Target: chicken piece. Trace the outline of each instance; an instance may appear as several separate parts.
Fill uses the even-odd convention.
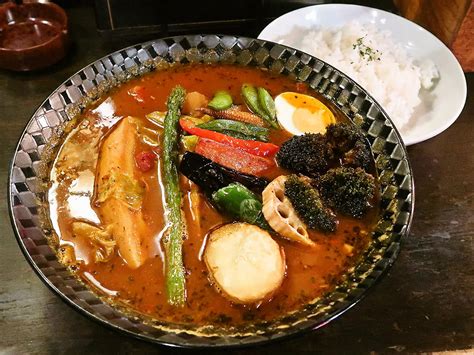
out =
[[[234,302],[244,304],[255,303],[270,298],[281,285],[284,279],[286,266],[284,251],[271,237],[269,233],[256,226],[245,223],[231,223],[223,226],[213,231],[209,236],[204,255],[205,262],[215,286],[225,296]]]
[[[137,142],[136,128],[130,116],[121,120],[112,132],[107,136],[102,145],[99,156],[98,171],[96,178],[96,194],[99,198],[95,201],[99,208],[99,213],[101,220],[104,224],[112,226],[112,233],[116,241],[121,256],[131,268],[135,269],[142,265],[147,257],[143,248],[145,244],[142,239],[146,232],[147,227],[142,215],[141,208],[143,189],[140,189],[140,183],[134,178],[135,162],[134,155]]]
[[[315,244],[309,237],[305,223],[299,218],[291,203],[284,193],[285,183],[287,177],[282,175],[272,181],[265,189],[262,194],[263,205],[262,212],[269,225],[279,234],[283,237],[309,246],[314,246]]]

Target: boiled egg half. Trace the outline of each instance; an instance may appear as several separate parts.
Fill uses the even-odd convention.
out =
[[[318,133],[325,134],[327,126],[336,122],[335,117],[328,107],[314,97],[294,92],[285,92],[278,95],[275,99],[275,104],[277,119],[282,128],[295,135],[301,135],[305,133]]]

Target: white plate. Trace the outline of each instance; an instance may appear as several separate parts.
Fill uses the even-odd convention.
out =
[[[341,26],[355,19],[361,23],[371,23],[381,30],[387,30],[391,32],[393,40],[401,44],[412,58],[418,61],[429,59],[434,62],[440,74],[440,78],[436,86],[429,91],[423,90],[419,93],[422,101],[417,107],[409,123],[400,132],[406,145],[418,143],[433,137],[445,130],[457,119],[465,104],[467,91],[465,77],[461,67],[452,53],[442,42],[429,32],[409,20],[385,11],[357,5],[333,4],[325,4],[306,7],[288,13],[274,20],[261,32],[258,38],[283,44],[302,50],[301,42],[304,35],[309,29],[322,28],[329,29]]]

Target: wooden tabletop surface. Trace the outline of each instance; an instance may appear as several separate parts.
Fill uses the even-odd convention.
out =
[[[466,105],[458,120],[447,131],[428,141],[409,147],[408,152],[414,170],[416,189],[416,207],[411,233],[404,241],[401,254],[391,270],[360,304],[321,330],[274,344],[227,352],[241,354],[329,353],[342,354],[437,352],[460,350],[464,352],[474,351],[474,89],[474,73],[467,74],[468,96]],[[21,253],[12,231],[7,208],[7,180],[9,165],[18,137],[38,105],[69,76],[90,62],[112,51],[131,44],[125,40],[108,41],[99,36],[95,29],[93,8],[85,7],[68,8],[73,44],[67,57],[60,63],[42,72],[30,73],[15,73],[0,71],[0,165],[1,191],[0,220],[2,233],[0,248],[0,354],[35,354],[146,353],[173,354],[185,351],[150,344],[121,335],[89,320],[66,305],[47,288],[34,273]],[[195,353],[209,354],[208,350]]]

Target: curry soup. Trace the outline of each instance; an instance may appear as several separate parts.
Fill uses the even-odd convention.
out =
[[[150,316],[159,321],[200,325],[226,324],[235,326],[250,322],[274,319],[301,308],[310,301],[332,290],[355,264],[370,242],[370,233],[377,214],[377,207],[372,207],[359,219],[334,211],[338,228],[329,234],[315,229],[308,230],[310,240],[315,244],[310,246],[280,237],[278,233],[270,232],[273,240],[282,251],[285,267],[282,282],[268,296],[253,302],[237,302],[223,294],[203,257],[210,233],[220,226],[238,220],[214,206],[212,199],[195,184],[179,173],[179,185],[182,197],[182,209],[187,232],[182,245],[182,260],[185,270],[186,301],[182,306],[172,305],[167,301],[164,238],[170,226],[166,218],[163,172],[163,128],[146,117],[150,112],[167,110],[167,96],[178,83],[188,92],[198,92],[210,99],[219,91],[225,90],[233,99],[233,104],[248,112],[241,94],[242,85],[246,83],[266,89],[273,97],[283,92],[295,92],[315,96],[306,86],[281,75],[276,75],[259,69],[227,65],[202,65],[175,66],[163,71],[157,71],[124,84],[114,90],[92,107],[83,112],[66,138],[52,168],[49,194],[51,223],[60,240],[58,254],[63,262],[71,266],[80,278],[100,295],[133,311]],[[131,167],[133,182],[127,182],[141,198],[128,202],[129,212],[115,211],[112,203],[105,212],[108,195],[100,190],[101,179],[108,177],[107,172],[99,171],[102,163],[104,144],[120,128],[119,124],[126,118],[129,122],[128,131],[123,133],[122,147],[117,148],[136,159],[141,152],[153,153],[157,158],[148,162],[152,169],[140,169],[138,165]],[[119,219],[122,213],[140,214],[140,223],[131,222],[134,230],[128,235],[137,238],[143,262],[137,267],[131,267],[110,231],[109,225],[113,223],[114,212]],[[276,164],[258,175],[260,179],[270,181],[281,175],[287,175],[292,172]],[[268,142],[279,146],[293,136],[284,129],[271,129]],[[335,107],[319,96],[317,98],[331,110],[337,122],[346,122],[345,118]],[[130,163],[130,157],[121,157],[113,163],[119,169]],[[119,200],[121,191],[111,197]],[[181,145],[179,154],[183,155],[184,149]]]

